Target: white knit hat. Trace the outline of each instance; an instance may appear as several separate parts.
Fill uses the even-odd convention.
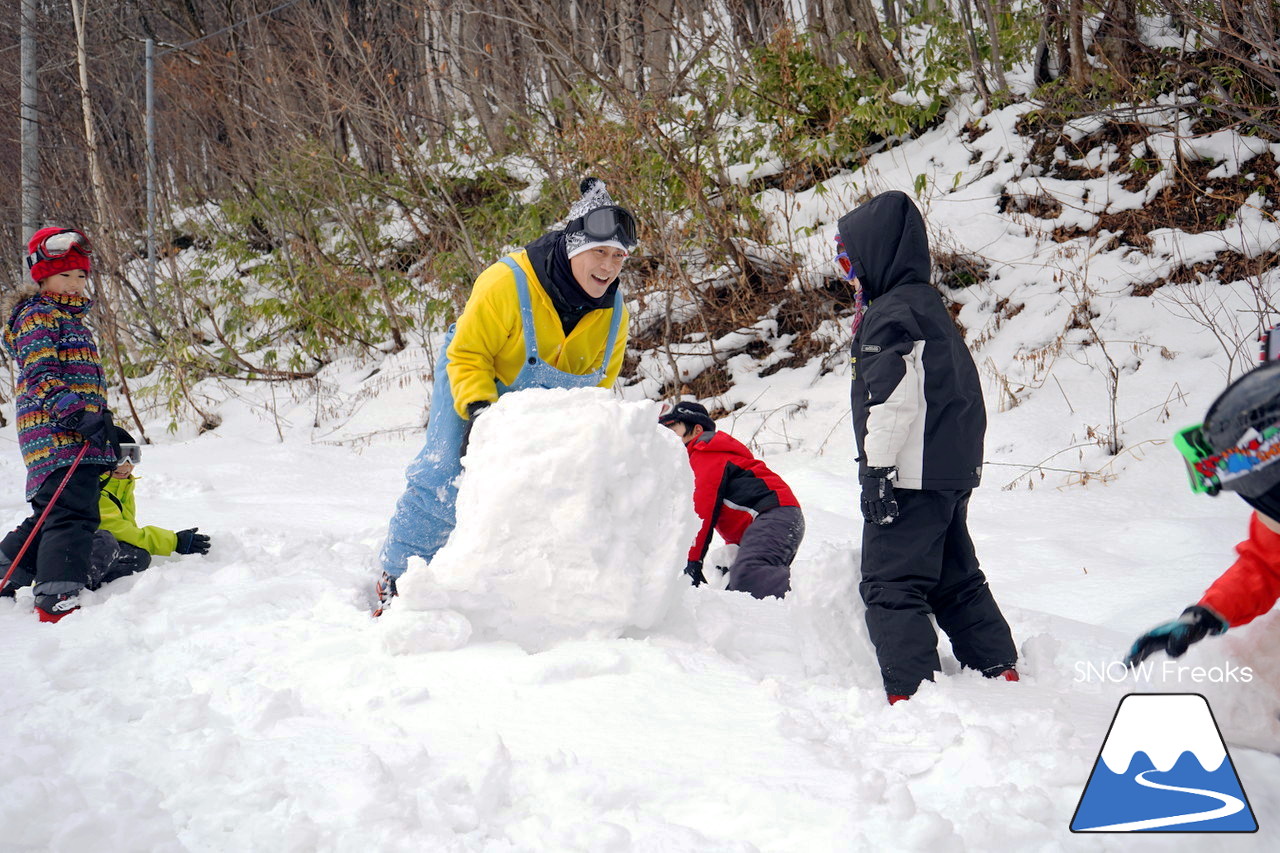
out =
[[[603,181],[590,177],[583,180],[580,186],[581,197],[571,206],[566,219],[571,222],[586,216],[591,211],[601,207],[616,206]],[[594,240],[582,230],[566,232],[566,250],[568,258],[572,258],[576,255],[593,248],[601,246],[611,247],[629,252],[635,247],[625,245],[617,239],[613,238],[606,240]]]

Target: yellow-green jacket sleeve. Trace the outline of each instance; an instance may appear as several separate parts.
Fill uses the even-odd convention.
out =
[[[136,506],[134,494],[135,477],[125,479],[107,478],[101,493],[99,505],[101,519],[99,527],[111,533],[118,540],[143,549],[156,556],[167,556],[172,554],[177,546],[176,532],[153,526],[139,527],[136,522]]]

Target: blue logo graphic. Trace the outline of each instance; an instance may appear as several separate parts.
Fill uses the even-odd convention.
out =
[[[1129,694],[1122,698],[1069,828],[1074,832],[1255,832],[1259,828],[1206,698],[1198,694]]]

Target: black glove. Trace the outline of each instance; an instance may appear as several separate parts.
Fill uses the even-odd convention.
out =
[[[203,555],[209,553],[211,541],[209,536],[197,532],[198,528],[191,528],[177,532],[177,542],[176,553],[184,555],[198,553]]]
[[[110,427],[110,413],[105,411],[99,412],[93,412],[86,409],[80,409],[56,421],[58,426],[78,433],[93,446],[106,451],[111,445],[110,439],[112,431]]]
[[[114,416],[110,410],[104,410],[107,426],[105,433],[108,437],[109,449],[112,455],[116,460],[116,466],[120,462],[122,455],[120,435],[121,431],[114,424]]]
[[[462,440],[460,446],[460,458],[466,455],[472,428],[478,415],[492,404],[487,401],[474,401],[467,404],[465,408],[468,416]]]
[[[1126,665],[1133,667],[1155,652],[1164,651],[1172,658],[1180,657],[1193,644],[1208,636],[1223,634],[1228,628],[1228,624],[1219,616],[1209,609],[1196,604],[1184,610],[1179,619],[1161,624],[1150,630],[1136,640],[1125,659]]]
[[[692,560],[687,562],[684,573],[691,578],[694,586],[698,586],[706,582],[703,572],[703,565],[702,561],[694,561]]]
[[[900,515],[892,483],[897,477],[897,467],[867,468],[866,474],[860,477],[862,489],[861,500],[861,512],[866,522],[881,525],[889,525]]]

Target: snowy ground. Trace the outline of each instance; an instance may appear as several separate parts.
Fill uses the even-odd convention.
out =
[[[725,851],[1275,849],[1280,835],[1280,618],[1274,614],[1193,649],[1187,665],[1248,667],[1252,680],[1212,683],[1175,670],[1140,682],[1110,669],[1139,632],[1180,612],[1230,563],[1249,514],[1238,499],[1193,497],[1168,437],[1200,418],[1257,322],[1253,288],[1276,289],[1278,278],[1164,287],[1151,298],[1128,297],[1128,286],[1233,245],[1251,252],[1278,242],[1275,220],[1251,207],[1221,232],[1156,240],[1149,257],[1124,246],[1059,244],[994,210],[1002,188],[1042,189],[1021,159],[1027,144],[1010,133],[1020,107],[985,118],[986,135],[958,144],[963,115],[813,193],[777,198],[778,239],[812,260],[812,276],[828,275],[833,222],[865,189],[910,188],[919,173],[932,176],[926,212],[934,239],[989,258],[994,279],[955,295],[982,373],[990,419],[984,487],[974,495],[970,522],[984,566],[1022,652],[1020,684],[985,682],[943,655],[947,674],[907,703],[886,706],[856,591],[859,528],[844,358],[822,378],[816,362],[759,378],[760,362],[735,359],[722,427],[752,445],[795,489],[809,524],[785,602],[680,584],[682,530],[660,511],[682,477],[638,420],[616,433],[586,428],[575,406],[549,434],[503,434],[497,408],[482,439],[491,463],[543,441],[590,462],[549,461],[560,476],[551,492],[519,479],[536,466],[491,464],[472,488],[501,500],[514,524],[471,528],[441,599],[420,568],[399,605],[375,622],[368,614],[373,558],[421,438],[431,344],[394,355],[377,367],[337,361],[313,385],[203,392],[224,421],[212,434],[165,436],[157,415],[138,484],[141,521],[176,528],[197,524],[214,538],[210,556],[161,559],[147,574],[113,583],[58,626],[36,623],[28,591],[0,604],[0,851]],[[1261,828],[1254,836],[1072,836],[1067,827],[1121,696],[1144,689],[1202,693],[1209,698]],[[23,474],[11,425],[0,432],[0,523],[20,521]],[[1058,222],[1142,202],[1103,179],[1052,189],[1079,199]],[[584,542],[570,563],[545,544],[526,562],[521,543],[567,529]],[[1116,364],[1122,454],[1109,457],[1099,440],[1112,430],[1106,367]],[[661,384],[664,359],[647,359],[648,375],[619,394],[631,407]],[[554,630],[540,634],[529,591],[554,619]],[[1217,145],[1225,169],[1242,158],[1232,146]],[[1227,322],[1226,341],[1200,320]],[[468,568],[482,593],[466,597]]]
[[[10,746],[0,754],[0,850],[472,850],[817,851],[903,849],[1132,849],[1129,837],[1073,837],[1066,828],[1120,696],[1151,685],[1082,680],[1077,664],[1113,662],[1141,629],[1179,612],[1228,561],[1247,516],[1243,503],[1185,495],[1179,465],[1166,448],[1114,482],[1084,487],[978,491],[971,521],[981,556],[1023,652],[1021,684],[987,682],[948,663],[949,674],[904,705],[886,706],[856,597],[855,479],[843,433],[820,455],[792,451],[769,457],[798,492],[810,522],[790,597],[781,603],[677,583],[682,560],[665,560],[675,598],[657,625],[589,639],[562,639],[536,651],[477,632],[457,609],[398,607],[376,622],[367,615],[371,561],[415,445],[393,442],[361,450],[264,440],[245,431],[146,449],[139,489],[143,521],[176,527],[198,524],[214,538],[210,556],[161,559],[151,571],[103,588],[82,611],[53,627],[36,623],[27,591],[0,606],[0,713]],[[1189,663],[1252,665],[1254,682],[1222,685],[1164,680],[1157,689],[1199,691],[1210,697],[1262,830],[1249,838],[1213,837],[1211,849],[1270,849],[1280,803],[1277,723],[1280,672],[1271,659],[1279,626],[1273,617],[1192,651]],[[810,418],[790,424],[796,439],[823,439],[844,381],[834,376],[811,388]],[[3,458],[6,522],[22,517],[15,452]],[[509,540],[475,535],[469,553],[515,559]],[[655,471],[632,471],[624,480],[639,493],[670,494]],[[1159,849],[1203,849],[1203,837],[1139,838]],[[602,529],[626,521],[603,499],[595,507]],[[531,494],[511,511],[539,516],[546,505]],[[596,434],[566,428],[562,443],[600,441]],[[488,438],[496,455],[508,449],[496,418]],[[581,598],[584,627],[594,605]]]

